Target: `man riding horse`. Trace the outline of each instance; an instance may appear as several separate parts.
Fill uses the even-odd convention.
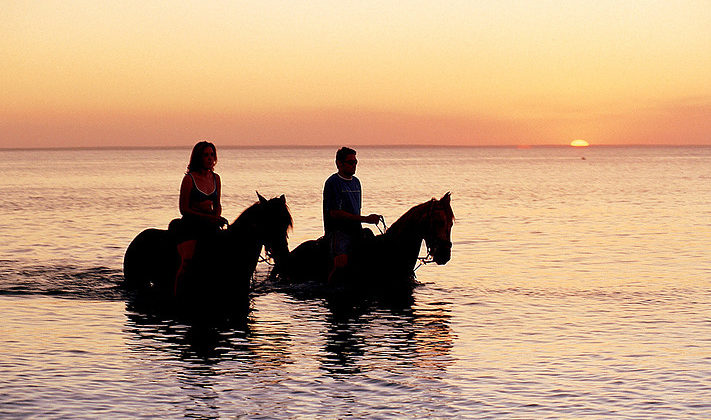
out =
[[[352,250],[353,244],[361,238],[362,234],[361,223],[377,224],[383,217],[375,213],[367,216],[361,216],[362,193],[359,179],[355,175],[357,162],[355,150],[343,146],[337,151],[335,161],[338,171],[330,176],[324,184],[323,197],[323,216],[325,235],[329,244],[330,256],[332,260],[332,266],[329,272],[328,281],[332,280],[334,273],[348,264],[348,257]]]

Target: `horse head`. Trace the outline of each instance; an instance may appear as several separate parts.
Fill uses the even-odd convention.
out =
[[[267,255],[272,256],[277,264],[288,256],[288,230],[294,225],[284,195],[267,200],[257,192],[259,200],[244,211],[228,228],[228,233],[233,237],[252,238],[261,252],[261,246],[265,248]]]
[[[450,203],[451,199],[451,193],[447,192],[440,200],[432,199],[423,208],[423,214],[421,220],[421,225],[424,230],[424,238],[429,254],[438,265],[446,264],[450,260],[452,244],[451,239],[451,231],[455,217]]]
[[[274,259],[276,265],[279,266],[285,260],[289,253],[288,244],[288,232],[293,226],[293,221],[284,195],[267,200],[257,192],[259,200],[257,205],[259,217],[259,220],[257,224],[258,234],[263,243],[266,253]]]

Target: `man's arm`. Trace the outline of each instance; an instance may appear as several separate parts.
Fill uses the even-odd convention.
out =
[[[337,220],[353,221],[358,222],[373,224],[377,224],[380,220],[381,216],[377,214],[371,214],[367,216],[362,216],[349,213],[343,210],[330,210],[329,215],[332,219]]]

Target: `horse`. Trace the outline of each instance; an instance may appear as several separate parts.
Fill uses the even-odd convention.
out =
[[[124,283],[127,287],[141,291],[151,291],[157,295],[170,297],[177,294],[188,299],[203,299],[204,303],[211,304],[218,300],[244,299],[248,297],[251,279],[258,263],[263,246],[267,255],[273,257],[276,270],[288,254],[288,230],[292,228],[293,222],[284,195],[267,200],[257,193],[259,200],[248,208],[227,228],[198,241],[192,263],[180,281],[176,284],[176,275],[180,262],[175,234],[171,231],[152,228],[143,231],[129,244],[124,257]]]
[[[376,236],[368,229],[363,229],[364,237],[355,243],[347,265],[343,270],[343,281],[348,285],[362,290],[391,289],[414,285],[414,273],[423,239],[428,251],[428,260],[440,265],[446,264],[451,259],[451,231],[455,217],[451,207],[451,195],[448,191],[440,200],[434,198],[411,208],[404,214],[383,233]],[[290,282],[303,282],[307,281],[326,282],[332,262],[329,250],[329,240],[326,236],[321,238],[304,242],[292,250],[278,275]]]

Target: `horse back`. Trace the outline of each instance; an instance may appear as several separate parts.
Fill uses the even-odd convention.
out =
[[[167,230],[151,228],[143,231],[133,239],[126,251],[124,258],[124,278],[125,284],[131,287],[147,287],[151,284],[159,286],[168,286],[174,278],[180,261],[175,235]]]
[[[286,266],[282,267],[282,271],[290,281],[305,281],[325,278],[328,273],[329,255],[328,248],[326,239],[324,237],[314,240],[309,240],[302,243],[289,253]]]

